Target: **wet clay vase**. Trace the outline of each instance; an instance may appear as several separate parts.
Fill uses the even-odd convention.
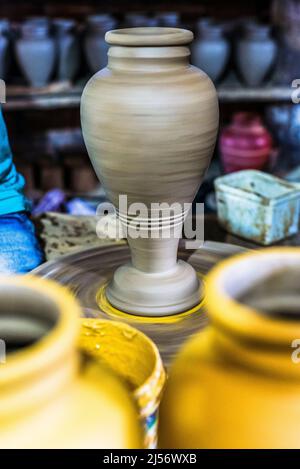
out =
[[[260,85],[266,77],[275,61],[277,50],[277,46],[274,40],[270,36],[270,28],[266,26],[262,26],[253,24],[247,24],[249,25],[245,28],[244,37],[238,42],[236,50],[236,58],[238,70],[242,78],[246,85],[255,87]]]
[[[209,22],[208,18],[199,22],[198,27],[198,38],[193,42],[192,53],[192,62],[201,69],[208,74],[211,79],[216,82],[224,72],[229,56],[229,49],[230,49],[228,41],[223,37],[223,30],[221,26]]]
[[[270,157],[272,149],[272,140],[271,136],[263,124],[259,114],[242,112],[234,114],[231,124],[223,129],[220,135],[219,147],[222,165],[225,173],[229,173],[241,170],[250,169],[262,169],[266,164]]]
[[[261,449],[300,448],[299,434],[300,410],[300,318],[299,310],[300,298],[299,290],[300,248],[270,248],[232,258],[220,263],[207,277],[206,304],[211,323],[205,330],[192,338],[184,347],[173,364],[160,410],[159,446],[163,448],[250,448]]]
[[[80,53],[78,40],[76,36],[76,24],[73,20],[63,19],[56,19],[54,22],[55,34],[58,52],[57,69],[57,77],[58,81],[72,81],[77,73],[79,66]]]
[[[16,44],[16,53],[19,64],[29,84],[34,87],[42,87],[47,85],[49,81],[53,71],[56,59],[56,47],[54,38],[50,34],[50,29],[49,25],[46,21],[38,20],[27,20],[21,27],[21,37]]]
[[[92,15],[88,17],[87,22],[87,27],[86,34],[84,42],[84,49],[87,62],[90,69],[93,74],[105,67],[107,63],[107,58],[108,46],[104,38],[106,32],[116,26],[116,22],[112,16],[108,14],[104,14],[100,15]]]
[[[157,447],[157,435],[158,409],[166,377],[159,351],[153,342],[141,332],[127,324],[115,321],[91,318],[82,319],[82,324],[79,345],[82,351],[86,351],[96,358],[98,362],[110,368],[126,382],[132,393],[138,407],[141,421],[144,431],[144,447],[148,449]]]
[[[134,28],[111,31],[106,34],[106,40],[110,45],[107,68],[96,74],[88,83],[84,90],[81,101],[81,119],[84,138],[92,163],[109,199],[115,206],[123,226],[127,227],[127,238],[131,250],[132,262],[119,268],[107,289],[107,297],[110,303],[120,310],[141,315],[167,315],[187,310],[199,303],[201,294],[197,274],[190,265],[181,260],[177,262],[177,249],[187,204],[192,202],[202,181],[213,152],[218,126],[218,104],[215,88],[206,74],[189,64],[189,44],[194,37],[190,31],[173,28]],[[146,209],[139,217],[136,212],[137,204],[142,204]],[[168,206],[175,203],[180,209],[171,213]],[[126,196],[126,207],[119,199],[120,194]]]
[[[138,412],[133,399],[128,389],[118,377],[92,357],[86,349],[84,354],[77,343],[80,331],[79,306],[71,294],[64,288],[50,281],[31,276],[0,278],[0,448],[10,449],[85,448],[141,448],[143,444]]]
[[[4,80],[7,78],[7,74],[9,63],[9,41],[8,37],[9,31],[9,24],[7,20],[0,20],[0,79]]]

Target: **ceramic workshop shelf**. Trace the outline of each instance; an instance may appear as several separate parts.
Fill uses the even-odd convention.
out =
[[[83,87],[79,86],[66,86],[60,87],[53,85],[38,90],[27,87],[8,87],[7,90],[6,102],[3,106],[4,110],[9,111],[32,109],[47,109],[70,108],[77,108],[79,105]],[[276,86],[269,86],[254,88],[241,86],[221,85],[217,87],[219,99],[221,103],[248,102],[260,102],[264,103],[273,102],[291,102],[291,94],[292,90],[290,87]]]

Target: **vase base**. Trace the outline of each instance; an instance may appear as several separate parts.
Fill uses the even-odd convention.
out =
[[[203,295],[203,286],[192,266],[179,259],[174,269],[160,273],[151,273],[143,272],[137,269],[131,264],[127,264],[118,268],[115,273],[113,279],[107,288],[106,295],[109,302],[116,308],[122,311],[133,314],[143,316],[167,316],[183,312],[199,304]]]

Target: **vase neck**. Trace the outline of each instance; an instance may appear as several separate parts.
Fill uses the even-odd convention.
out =
[[[115,46],[110,46],[108,53],[108,68],[118,71],[139,72],[145,72],[154,73],[172,70],[189,66],[189,61],[190,51],[188,47],[181,46],[159,47],[137,47]]]

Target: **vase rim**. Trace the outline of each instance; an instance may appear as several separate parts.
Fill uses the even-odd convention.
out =
[[[128,46],[168,46],[183,45],[191,43],[193,39],[193,33],[188,30],[179,28],[161,27],[138,27],[136,28],[127,28],[108,31],[105,36],[106,42],[111,45]]]

